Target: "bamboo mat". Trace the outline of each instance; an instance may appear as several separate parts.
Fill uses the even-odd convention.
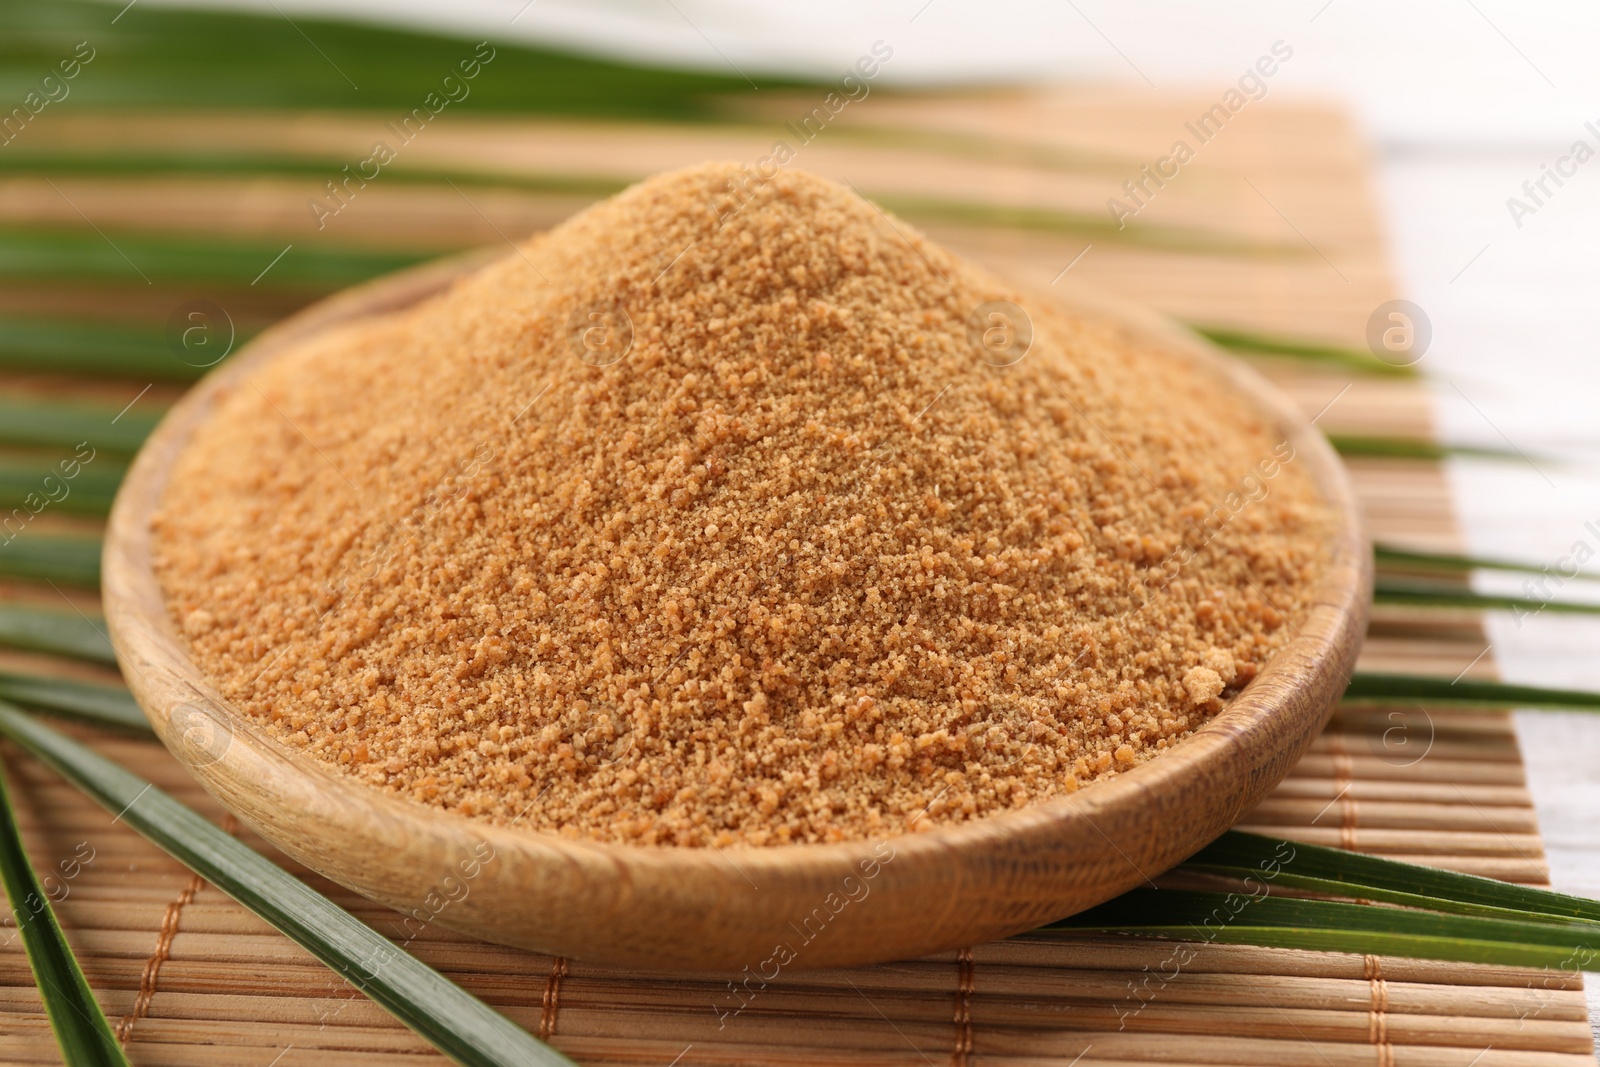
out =
[[[727,975],[682,977],[620,971],[493,946],[429,926],[406,947],[583,1063],[642,1064],[1325,1065],[1329,1067],[1551,1067],[1594,1063],[1581,983],[1576,974],[1206,944],[1174,975],[1169,944],[1087,936],[1018,938],[926,959],[851,971],[801,972],[740,996]],[[1361,143],[1337,111],[1268,100],[1242,111],[1138,216],[1142,238],[1092,228],[1038,227],[905,209],[934,238],[1037,287],[1065,272],[1182,318],[1362,347],[1368,314],[1393,292]],[[65,893],[60,917],[134,1063],[180,1065],[411,1064],[440,1058],[301,951],[36,765],[7,750],[28,847]],[[1510,718],[1415,706],[1343,711],[1292,776],[1242,824],[1253,830],[1534,884],[1546,880],[1542,847]],[[1064,90],[973,99],[878,97],[798,151],[795,165],[851,180],[871,195],[926,201],[956,194],[994,204],[1105,218],[1105,198],[1164,154],[1209,98]],[[737,125],[682,128],[467,119],[431,128],[407,159],[610,182],[710,157],[760,160],[785,117],[809,110],[812,100],[775,98]],[[291,178],[13,179],[0,181],[0,221],[132,227],[315,242],[304,203],[321,183]],[[442,251],[547,226],[586,202],[579,194],[375,183],[329,226],[344,240],[384,245],[400,233]],[[38,140],[112,147],[195,143],[362,158],[381,120],[361,116],[105,118],[62,114]],[[1414,381],[1264,359],[1258,364],[1330,432],[1428,435],[1425,390]],[[1358,458],[1349,464],[1377,538],[1438,549],[1458,548],[1446,480],[1433,462]],[[1374,616],[1362,668],[1492,678],[1486,638],[1474,616],[1381,608]],[[15,929],[5,928],[0,953],[0,1062],[45,1063],[58,1059]],[[199,291],[108,286],[86,298],[40,280],[0,291],[0,309],[160,312]],[[158,745],[79,734],[270,854],[194,785]],[[267,322],[313,294],[217,286],[240,321]],[[400,917],[307,873],[311,882],[404,944]],[[58,396],[70,383],[46,376],[4,378],[7,393]],[[92,597],[14,584],[0,595],[90,607]],[[103,383],[80,392],[119,405],[139,387]],[[11,655],[4,665],[60,670],[47,660]],[[141,403],[174,396],[158,384]]]

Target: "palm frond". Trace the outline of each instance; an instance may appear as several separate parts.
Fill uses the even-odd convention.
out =
[[[1574,969],[1575,961],[1600,959],[1600,931],[1590,924],[1561,925],[1270,895],[1138,889],[1044,929],[1092,931],[1183,940],[1348,953],[1385,955],[1497,965]]]
[[[206,150],[65,152],[53,149],[45,151],[13,151],[0,154],[0,174],[114,178],[202,176],[215,177],[304,177],[320,182],[338,173],[348,159],[285,152],[270,154]],[[401,157],[383,168],[385,184],[467,185],[597,199],[613,195],[645,176],[644,172],[616,175],[560,171],[518,170],[468,165],[445,166],[416,164]]]
[[[128,732],[149,735],[154,734],[146,717],[126,688],[68,679],[12,673],[0,673],[0,701],[9,701],[29,708],[100,726],[108,726]]]
[[[390,28],[368,21],[340,21],[297,12],[293,23],[276,15],[138,5],[111,24],[119,5],[56,0],[51,3],[0,6],[0,81],[28,86],[82,41],[92,41],[96,54],[70,89],[74,107],[119,109],[375,109],[402,117],[423,106],[428,93],[445,94],[440,83],[448,75],[461,76],[460,63],[474,58],[476,38]],[[750,91],[744,76],[650,68],[496,41],[492,57],[466,85],[467,95],[448,107],[464,111],[709,122],[723,113],[719,96]],[[760,75],[762,90],[817,85],[796,78]],[[217,41],[232,43],[220,52]]]
[[[1478,592],[1450,583],[1379,576],[1374,583],[1374,603],[1482,611],[1493,610],[1514,612],[1521,616],[1544,612],[1572,614],[1600,614],[1600,604],[1555,600],[1544,600]]]
[[[96,452],[127,456],[135,453],[161,417],[159,411],[137,411],[76,404],[62,404],[42,399],[25,403],[0,403],[0,445],[28,448],[74,450],[85,443]]]
[[[90,76],[72,82],[73,108],[367,108],[386,118],[410,113],[475,47],[469,39],[313,18],[136,6],[76,1],[0,6],[0,84],[27,85],[85,38],[98,46]],[[1191,872],[1243,881],[1288,845],[1295,854],[1270,881],[1286,889],[1397,905],[1373,908],[1337,901],[1144,889],[1059,924],[1060,928],[1556,967],[1600,947],[1600,905],[1541,891],[1307,845],[1231,832],[1184,865]],[[569,1063],[499,1014],[144,780],[7,703],[149,736],[149,723],[125,688],[62,679],[0,673],[0,732],[313,954],[460,1064]],[[105,234],[10,225],[0,229],[0,279],[278,290],[277,303],[345,287],[451,249],[384,248],[111,230]],[[526,47],[497,44],[497,56],[453,110],[713,123],[733,116],[725,101],[750,89],[744,77],[654,70]],[[0,369],[185,382],[205,372],[178,357],[159,322],[99,325],[17,316],[0,319]],[[139,175],[324,178],[349,160],[244,152],[78,151],[55,142],[35,148],[27,129],[0,159],[0,174],[121,178]],[[1299,246],[1243,241],[1205,230],[1135,224],[1123,230],[1102,216],[1043,208],[904,196],[883,202],[916,222],[1072,234],[1185,251],[1298,257]],[[103,515],[122,473],[116,458],[134,451],[156,421],[148,414],[0,403],[0,446],[63,449],[85,440],[109,454],[71,481],[71,494],[51,505],[65,514]],[[1600,694],[1371,672],[1355,676],[1345,699],[1353,703],[1417,702],[1472,707],[1532,705],[1600,710]],[[48,928],[24,920],[24,937],[54,930],[55,944],[27,945],[57,1035],[61,1005],[101,1032],[62,1053],[71,1063],[123,1063],[108,1029],[47,906]],[[554,196],[600,197],[619,189],[632,175],[505,171],[444,164],[416,165],[408,157],[386,172],[395,182],[495,186]],[[0,606],[0,644],[103,663],[115,661],[99,620],[17,606]],[[0,576],[94,587],[99,581],[99,541],[0,533]],[[1199,330],[1232,351],[1374,375],[1413,376],[1358,349],[1224,328]],[[1381,603],[1469,609],[1598,611],[1385,576],[1376,589]],[[1508,459],[1501,450],[1353,433],[1332,438],[1345,456],[1432,460],[1453,456]],[[0,871],[13,902],[38,894],[0,777]],[[13,462],[0,467],[0,517],[36,492],[46,469]],[[1461,572],[1483,561],[1378,548],[1379,564]],[[1084,165],[1047,146],[1016,144],[1006,151],[1051,155],[1062,168]],[[762,77],[762,88],[815,88],[814,82]],[[69,997],[50,1005],[68,970],[77,977]],[[858,128],[842,137],[887,136]],[[1495,568],[1540,573],[1526,564]]]
[[[123,822],[301,946],[457,1063],[474,1067],[525,1067],[530,1064],[573,1066],[571,1061],[525,1032],[488,1005],[404,951],[329,900],[150,783],[81,744],[37,722],[13,706],[0,702],[0,732],[51,768]]]
[[[1600,923],[1600,902],[1530,887],[1342,850],[1230,830],[1182,864],[1179,869],[1227,876],[1239,881],[1247,878],[1332,895],[1380,901],[1409,907],[1519,920]]]
[[[0,602],[0,645],[21,650],[39,652],[115,666],[115,656],[105,629],[104,620],[72,612],[59,611],[10,602]]]
[[[939,223],[1085,236],[1102,241],[1116,241],[1191,253],[1229,253],[1243,255],[1300,256],[1304,247],[1270,242],[1249,242],[1197,228],[1134,222],[1121,227],[1108,214],[1067,212],[1051,208],[893,194],[875,194],[868,189],[867,193],[878,205],[920,225]]]
[[[24,510],[29,514],[52,513],[101,517],[108,513],[127,466],[109,457],[99,457],[89,465],[72,460],[74,473],[69,476],[63,467],[12,463],[0,464],[0,513]]]
[[[991,163],[1006,163],[1064,173],[1112,175],[1120,179],[1146,161],[1136,154],[1095,151],[988,131],[978,134],[951,129],[940,129],[874,123],[868,120],[828,129],[831,138],[836,131],[840,139],[880,147],[896,147],[959,159],[976,159]]]
[[[1550,688],[1485,681],[1378,672],[1356,672],[1343,696],[1343,702],[1353,704],[1419,704],[1495,710],[1519,707],[1535,707],[1565,710],[1600,710],[1600,692]]]
[[[1481,446],[1442,443],[1423,438],[1391,436],[1329,433],[1327,439],[1341,455],[1362,458],[1375,458],[1440,460],[1453,457],[1481,459],[1509,462],[1525,462],[1528,457],[1513,450]]]
[[[1407,377],[1415,377],[1414,368],[1398,366],[1381,361],[1366,351],[1293,338],[1282,337],[1225,327],[1200,324],[1190,324],[1196,332],[1222,347],[1240,353],[1321,363],[1373,375]]]
[[[1482,569],[1534,574],[1549,574],[1553,566],[1455,554],[1430,552],[1379,542],[1374,545],[1375,560],[1379,566],[1436,570],[1459,573]],[[1600,581],[1600,573],[1583,571],[1573,567],[1570,574],[1560,569],[1557,576],[1562,580]]]
[[[1221,877],[1239,886],[1234,892],[1199,892],[1183,889],[1139,889],[1100,906],[1050,925],[1046,930],[1083,930],[1180,940],[1388,955],[1519,966],[1575,967],[1600,955],[1600,902],[1545,890],[1294,841],[1230,831],[1174,870]],[[1342,901],[1283,896],[1283,890],[1346,898]],[[1382,902],[1383,907],[1349,900]]]
[[[207,369],[179,359],[166,339],[161,325],[145,322],[114,324],[34,317],[0,316],[0,369],[161,381],[189,382],[198,379]],[[242,332],[236,337],[236,347],[248,337]],[[4,238],[0,235],[0,257],[4,257]],[[142,415],[133,425],[142,425]],[[0,258],[0,273],[5,269]]]
[[[880,194],[869,189],[865,193],[889,210],[919,225],[952,224],[1092,237],[1099,242],[1124,242],[1192,253],[1231,253],[1252,256],[1299,256],[1300,246],[1242,242],[1200,229],[1138,222],[1120,227],[1105,214],[1076,213],[1043,206],[1001,205],[973,200]],[[42,260],[26,243],[27,234],[17,233],[15,257],[70,278],[129,281],[135,272],[171,282],[196,282],[184,273],[192,241],[152,251],[149,237],[114,235],[113,246],[85,241],[74,263],[61,256]],[[405,184],[465,184],[587,198],[609,197],[644,175],[614,176],[398,165],[383,174]],[[338,172],[341,163],[311,158],[176,154],[124,157],[131,174],[210,174],[214,176],[300,176],[324,179]],[[0,158],[0,173],[115,174],[115,158],[15,154]],[[315,285],[333,288],[326,275],[334,270],[349,270],[349,259],[358,259],[354,251],[328,245],[323,264],[302,262],[287,274],[269,273],[273,286]],[[277,251],[254,245],[249,247],[258,271]],[[243,273],[233,271],[218,282],[251,282]],[[346,283],[360,282],[383,271],[347,276]],[[449,250],[439,249],[413,255],[410,262]],[[126,261],[110,262],[119,248],[126,254]],[[0,242],[0,270],[5,262],[5,245]]]
[[[320,292],[341,288],[433,258],[445,249],[405,251],[295,242],[279,243],[228,237],[154,235],[146,232],[61,230],[9,227],[0,230],[0,278],[73,282],[97,282],[305,289]]]
[[[4,773],[0,771],[0,873],[40,996],[65,1063],[77,1067],[128,1067],[127,1060],[93,994],[51,907],[51,900],[28,859],[15,818]]]
[[[101,540],[95,537],[56,535],[37,535],[25,529],[19,532],[0,533],[0,578],[44,581],[97,589],[100,581]],[[0,520],[7,518],[0,513]]]

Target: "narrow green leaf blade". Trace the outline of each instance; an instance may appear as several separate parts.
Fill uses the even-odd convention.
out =
[[[1480,569],[1535,574],[1547,574],[1552,568],[1548,565],[1539,565],[1523,562],[1453,554],[1421,551],[1379,542],[1374,545],[1375,560],[1380,566],[1387,565],[1398,567],[1437,570],[1459,573]],[[1573,570],[1572,574],[1560,574],[1562,580],[1600,581],[1600,573]]]
[[[296,243],[286,253],[285,245],[221,236],[180,236],[121,230],[106,237],[95,231],[38,230],[0,227],[0,278],[141,284],[228,286],[239,288],[295,288],[325,291],[342,288],[434,257],[447,249],[405,251]]]
[[[1408,703],[1441,704],[1466,708],[1497,709],[1516,707],[1542,707],[1569,710],[1600,710],[1600,692],[1558,689],[1465,679],[1452,680],[1438,677],[1377,672],[1356,672],[1343,696],[1344,702],[1362,704]]]
[[[168,344],[161,326],[156,323],[85,323],[79,321],[0,315],[0,369],[164,381],[196,381],[206,370],[178,359]]]
[[[292,22],[275,12],[212,11],[137,4],[124,14],[104,3],[53,0],[0,5],[0,81],[11,88],[15,104],[82,41],[94,50],[71,86],[71,108],[173,110],[263,108],[276,111],[368,109],[376,114],[373,131],[398,148],[416,133],[386,131],[385,121],[401,126],[431,93],[451,93],[441,79],[454,75],[448,112],[572,115],[704,122],[725,116],[719,97],[748,94],[753,84],[736,73],[657,68],[507,42],[501,34],[491,48],[477,49],[479,39],[296,12]],[[804,88],[826,92],[832,85],[760,73],[762,91]],[[26,147],[36,135],[25,128],[17,143]],[[240,42],[239,48],[218,49],[219,41]]]
[[[60,449],[70,453],[84,443],[94,450],[125,456],[135,453],[160,419],[160,411],[128,410],[72,404],[61,404],[40,398],[30,402],[0,403],[0,444],[30,448]]]
[[[101,539],[92,537],[35,534],[25,529],[20,532],[6,530],[0,533],[0,578],[7,578],[44,581],[98,589],[100,578]]]
[[[35,710],[47,712],[92,724],[145,734],[152,734],[150,724],[129,691],[125,687],[104,685],[76,680],[7,673],[0,673],[0,700],[8,700]]]
[[[572,1066],[573,1062],[531,1035],[298,880],[149,783],[83,745],[35,721],[15,707],[0,702],[0,732],[40,759],[125,823],[296,942],[451,1059],[469,1067],[524,1067],[531,1064]]]
[[[1339,928],[1279,925],[1260,927],[1243,924],[1223,928],[1214,941],[1265,948],[1280,948],[1510,966],[1577,970],[1576,961],[1585,957],[1586,950],[1555,946],[1531,945],[1498,941],[1476,941],[1456,935],[1436,936],[1387,931],[1344,930]],[[1178,931],[1168,936],[1183,937]]]
[[[1179,868],[1242,878],[1368,900],[1380,900],[1405,906],[1520,920],[1600,923],[1600,902],[1526,886],[1343,850],[1238,831],[1229,831],[1183,863]]]
[[[0,645],[22,650],[40,652],[115,666],[115,656],[102,619],[15,603],[0,603]]]
[[[1600,955],[1600,929],[1588,924],[1565,925],[1537,923],[1272,895],[1137,889],[1095,908],[1052,924],[1045,929],[1072,929],[1275,947],[1291,947],[1350,953],[1377,953],[1410,957],[1515,966],[1537,966],[1591,969]]]
[[[1391,365],[1362,350],[1241,330],[1237,328],[1191,324],[1191,329],[1220,346],[1236,352],[1258,355],[1289,358],[1316,363],[1322,363],[1375,375],[1414,377],[1416,372],[1413,367]]]
[[[1547,611],[1556,614],[1600,614],[1600,604],[1553,600],[1541,600],[1479,592],[1449,583],[1379,576],[1374,583],[1374,599],[1376,603],[1483,611],[1492,610],[1517,612],[1521,616]]]
[[[1117,241],[1190,252],[1208,252],[1247,255],[1298,255],[1302,250],[1288,244],[1246,241],[1225,233],[1193,227],[1136,222],[1122,226],[1105,214],[1073,212],[1044,207],[892,194],[875,194],[869,189],[865,193],[886,210],[921,224],[932,222],[1086,236],[1102,241]]]
[[[4,773],[0,771],[0,873],[32,972],[64,1062],[75,1067],[128,1067],[128,1063],[73,954],[51,906],[49,898],[28,860],[16,822]]]
[[[1521,462],[1526,458],[1523,454],[1507,449],[1499,449],[1479,446],[1443,443],[1423,438],[1377,435],[1363,435],[1328,433],[1328,440],[1340,454],[1352,457],[1437,460],[1453,457],[1484,459],[1508,462]]]
[[[9,513],[16,519],[21,515],[49,513],[103,517],[108,513],[126,470],[126,466],[104,457],[92,465],[79,464],[71,476],[59,467],[40,465],[0,464],[0,514]]]
[[[210,150],[123,151],[101,149],[92,152],[40,150],[0,152],[0,175],[28,174],[114,177],[197,175],[261,177],[268,176],[313,178],[315,186],[340,173],[346,161],[328,153],[267,154]],[[479,165],[419,165],[403,157],[384,166],[384,184],[447,184],[508,189],[564,196],[602,198],[615,194],[648,175],[642,171],[625,176],[524,168],[491,168]]]

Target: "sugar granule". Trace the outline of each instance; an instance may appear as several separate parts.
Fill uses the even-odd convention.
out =
[[[832,182],[797,172],[752,185],[739,168],[718,163],[658,176],[598,204],[422,305],[300,342],[224,398],[177,463],[155,524],[157,567],[174,621],[219,691],[276,738],[365,783],[464,815],[603,841],[697,847],[859,839],[964,821],[1058,796],[1158,756],[1217,713],[1290,636],[1325,565],[1330,521],[1291,448],[1221,381],[1116,325],[1018,293]],[[1032,338],[1023,357],[1000,367],[970,340],[974,310],[996,300],[1026,307]]]

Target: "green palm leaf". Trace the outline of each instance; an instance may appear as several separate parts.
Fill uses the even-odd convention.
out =
[[[73,107],[371,107],[386,115],[407,114],[472,47],[466,40],[311,18],[177,10],[115,5],[63,1],[0,6],[0,85],[27,86],[86,37],[99,47],[89,75],[73,83]],[[1600,946],[1600,906],[1540,891],[1327,849],[1231,832],[1187,862],[1188,871],[1242,880],[1286,844],[1296,855],[1274,880],[1285,888],[1388,902],[1391,908],[1268,897],[1233,912],[1227,894],[1140,890],[1059,926],[1192,938],[1223,906],[1231,918],[1206,940],[1564,967]],[[136,776],[2,702],[148,734],[149,725],[125,688],[0,673],[0,731],[49,764],[103,805],[298,942],[457,1061],[470,1064],[569,1062],[296,880]],[[127,232],[52,231],[14,226],[0,231],[0,278],[286,290],[294,297],[338,289],[447,249],[364,249],[345,246]],[[719,98],[750,89],[742,77],[647,70],[536,49],[504,46],[457,110],[714,121],[725,118]],[[161,324],[103,325],[14,317],[0,320],[0,368],[187,382],[205,371],[177,358]],[[54,148],[25,155],[7,145],[0,173],[121,177],[141,173],[330,178],[346,160],[212,153],[92,155]],[[1301,255],[1298,248],[1233,242],[1206,232],[1148,226],[1114,232],[1104,218],[1045,209],[906,197],[889,205],[916,221],[1082,234],[1190,250]],[[136,449],[155,417],[130,413],[114,425],[108,411],[0,403],[0,445],[57,450],[87,440],[114,457]],[[1600,709],[1600,694],[1369,672],[1355,677],[1345,698],[1354,703],[1422,700],[1471,707],[1535,705]],[[99,576],[99,542],[37,535],[0,538],[0,575],[95,587]],[[0,643],[104,663],[113,659],[97,620],[21,607],[0,607]],[[398,182],[469,182],[565,196],[602,196],[616,189],[621,176],[491,172],[402,161],[387,173]],[[1201,332],[1235,351],[1381,375],[1412,376],[1359,350],[1215,327]],[[1525,610],[1541,602],[1386,577],[1377,584],[1380,602],[1432,607]],[[1459,455],[1507,458],[1502,452],[1400,437],[1334,435],[1344,455],[1423,459]],[[0,862],[12,902],[37,892],[0,778]],[[102,460],[59,510],[102,515],[121,473]],[[74,1017],[110,1032],[46,907],[55,940],[50,975],[76,974]],[[1460,572],[1485,561],[1378,549],[1378,563]],[[27,496],[43,470],[14,463],[0,468],[0,505]],[[28,953],[48,1008],[58,978],[46,977],[31,941]],[[74,1054],[61,1039],[67,1062],[95,1063],[93,1041]],[[763,88],[801,84],[762,77]],[[369,979],[363,963],[386,961]],[[239,43],[222,55],[216,40]]]
[[[153,734],[145,715],[126,688],[67,679],[0,672],[0,701],[10,701],[29,708],[91,723],[143,734]]]
[[[1197,228],[1143,223],[1120,225],[1104,213],[1073,213],[1045,207],[890,194],[875,194],[867,192],[879,206],[922,225],[941,222],[979,227],[1086,236],[1102,241],[1117,241],[1188,252],[1251,255],[1297,256],[1304,253],[1301,246],[1264,242],[1252,242]]]
[[[1378,672],[1356,672],[1343,697],[1344,702],[1355,704],[1437,704],[1472,709],[1501,709],[1517,707],[1538,707],[1569,710],[1600,710],[1600,692],[1559,689],[1494,682]]]
[[[1429,439],[1392,436],[1327,433],[1328,440],[1341,455],[1352,457],[1439,460],[1454,457],[1485,459],[1513,462],[1525,462],[1527,457],[1513,450],[1477,446],[1440,443]]]
[[[1374,545],[1375,560],[1379,565],[1401,568],[1437,570],[1459,573],[1480,569],[1536,574],[1549,574],[1552,566],[1489,558],[1416,550],[1379,542]],[[1561,580],[1600,581],[1600,573],[1586,572],[1573,568],[1573,574],[1558,574]]]
[[[216,237],[155,235],[141,232],[22,229],[13,227],[0,230],[0,278],[55,281],[249,288],[288,288],[331,291],[418,263],[446,250],[396,251],[304,242],[274,242]]]
[[[115,408],[95,407],[78,404],[60,404],[42,400],[25,403],[0,403],[0,445],[40,449],[59,449],[71,453],[85,442],[97,454],[133,455],[154,428],[161,415],[159,411],[119,411]],[[3,337],[4,323],[0,323],[0,337]]]
[[[0,174],[31,174],[112,177],[122,179],[142,176],[295,177],[314,178],[319,186],[349,161],[326,156],[179,150],[156,153],[141,151],[99,151],[93,152],[27,151],[0,153]],[[483,186],[563,196],[599,199],[615,194],[646,175],[642,172],[624,176],[546,171],[487,169],[482,167],[418,165],[399,158],[382,169],[384,183]]]
[[[33,317],[0,316],[0,369],[123,378],[148,381],[194,381],[207,370],[177,358],[159,323],[93,323]],[[134,427],[147,424],[142,416],[134,421]],[[238,333],[234,345],[244,342],[245,334]],[[5,240],[0,234],[0,250]]]
[[[127,1062],[57,921],[49,897],[28,860],[15,819],[5,775],[0,772],[0,875],[41,997],[64,1062],[75,1067],[129,1067]]]
[[[1175,871],[1221,876],[1241,885],[1232,893],[1140,888],[1100,906],[1050,925],[1047,930],[1083,930],[1196,941],[1390,955],[1508,965],[1587,969],[1600,955],[1600,902],[1544,890],[1293,841],[1230,831],[1178,867]],[[1282,896],[1282,889],[1382,902],[1396,907]]]
[[[1254,946],[1396,956],[1512,966],[1589,969],[1600,955],[1600,930],[1589,924],[1558,925],[1319,900],[1175,890],[1137,889],[1100,906],[1056,923],[1045,929],[1080,930]]]
[[[397,119],[424,105],[424,98],[474,55],[476,40],[295,13],[292,23],[281,15],[176,9],[140,4],[118,17],[119,4],[55,1],[0,6],[0,83],[19,86],[19,96],[85,39],[97,53],[71,84],[70,107],[125,109],[375,109]],[[658,69],[497,42],[494,56],[468,84],[469,96],[447,107],[461,111],[706,121],[721,116],[720,95],[750,92],[750,83],[741,75]],[[766,90],[817,84],[764,74],[759,83]]]
[[[1180,869],[1256,880],[1333,895],[1383,901],[1410,907],[1527,921],[1581,922],[1600,923],[1600,902],[1534,888],[1336,849],[1230,830],[1182,864]]]
[[[0,645],[22,650],[48,653],[102,664],[115,665],[115,655],[106,633],[103,619],[93,618],[74,612],[64,612],[13,603],[0,603]]]
[[[100,457],[88,464],[75,463],[75,473],[69,477],[59,466],[0,464],[0,513],[22,511],[29,514],[41,514],[47,511],[57,514],[103,516],[108,513],[127,466],[108,457]]]
[[[1521,615],[1536,614],[1543,611],[1570,614],[1600,614],[1600,604],[1555,600],[1543,600],[1482,593],[1450,583],[1401,579],[1380,575],[1374,583],[1374,599],[1375,603],[1485,611],[1489,610],[1512,611]]]
[[[1416,373],[1412,367],[1395,365],[1381,361],[1366,351],[1299,339],[1276,336],[1227,327],[1192,324],[1191,328],[1217,345],[1239,353],[1293,359],[1315,363],[1323,363],[1368,374],[1384,376],[1414,377]]]
[[[100,578],[101,540],[95,537],[39,535],[25,529],[6,540],[4,534],[0,534],[0,578],[8,578],[45,581],[98,589]]]
[[[18,709],[0,701],[0,733],[49,766],[122,821],[300,945],[457,1063],[477,1067],[541,1064],[571,1066],[572,1062],[385,938],[271,862],[146,781],[77,742],[32,720]]]

